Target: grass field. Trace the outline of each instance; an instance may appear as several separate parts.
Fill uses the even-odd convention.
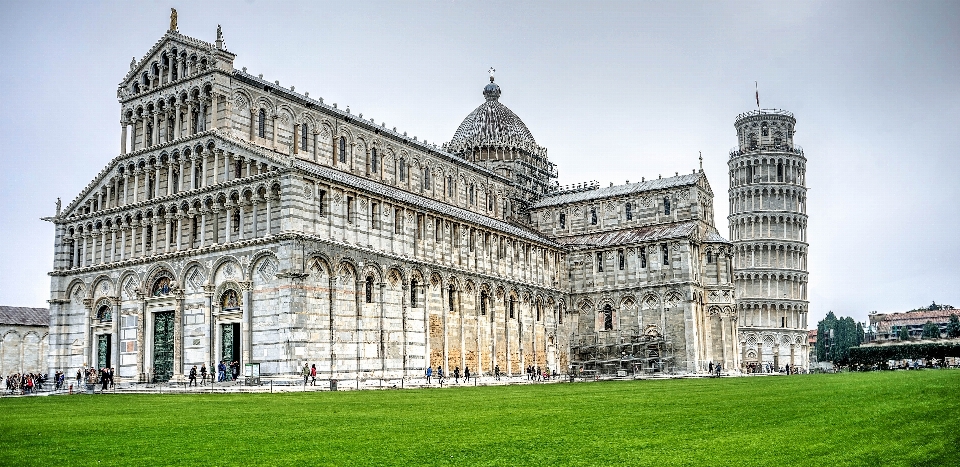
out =
[[[268,394],[116,395],[7,398],[0,400],[0,465],[411,465],[818,465],[960,465],[960,369],[829,375],[587,383],[415,390]]]

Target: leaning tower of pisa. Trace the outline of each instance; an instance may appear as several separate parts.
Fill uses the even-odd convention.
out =
[[[784,369],[787,364],[805,369],[807,362],[807,267],[806,160],[802,148],[794,144],[796,119],[789,111],[763,109],[738,115],[735,123],[739,146],[731,151],[729,162],[730,236],[735,246],[735,280],[738,309],[738,337],[740,341],[744,369],[748,371],[774,371]]]

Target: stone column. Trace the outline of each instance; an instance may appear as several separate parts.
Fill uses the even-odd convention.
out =
[[[299,150],[299,137],[301,130],[299,124],[294,124],[293,141],[293,151],[294,155],[298,154]]]
[[[237,206],[238,218],[238,240],[241,241],[245,239],[244,230],[244,217],[243,215],[244,207],[248,205],[249,203],[242,201],[240,201]]]
[[[198,133],[206,130],[206,119],[207,99],[200,99],[199,106],[197,124],[196,132]]]
[[[193,126],[191,121],[193,117],[193,101],[188,99],[187,106],[187,112],[185,117],[186,129],[187,136],[194,134]]]
[[[151,255],[156,254],[158,248],[157,241],[158,225],[160,222],[160,218],[154,217],[151,222],[152,223],[151,242],[151,247],[150,251]]]
[[[258,197],[253,197],[251,201],[251,209],[252,233],[251,238],[255,239],[259,238],[258,217],[258,206],[262,200]]]
[[[223,152],[221,149],[217,149],[213,151],[214,160],[213,158],[213,184],[219,183],[218,178],[219,159]]]
[[[206,232],[205,234],[206,226],[206,215],[209,211],[205,208],[202,208],[200,212],[201,217],[199,237],[200,240],[199,245],[200,249],[205,247],[205,242]]]
[[[207,169],[207,160],[206,151],[201,151],[198,155],[201,160],[201,166],[200,187],[207,187],[206,177]]]
[[[265,237],[269,237],[272,233],[271,230],[272,218],[271,220],[272,208],[272,195],[268,192],[266,199],[266,218]]]
[[[160,170],[160,166],[154,166],[154,182],[153,191],[151,194],[153,198],[158,198],[160,193],[159,186],[160,178],[159,180]]]
[[[276,149],[277,143],[277,125],[278,115],[272,115],[272,127],[273,131],[272,136],[272,143],[271,147],[275,149]]]
[[[232,223],[232,213],[233,207],[232,203],[228,203],[224,206],[226,207],[225,232],[225,243],[231,243]]]
[[[173,194],[173,169],[172,165],[168,159],[167,166],[167,177],[166,196]]]
[[[241,281],[239,284],[243,294],[243,306],[241,322],[241,344],[242,350],[241,359],[245,362],[250,362],[253,354],[252,334],[253,330],[253,322],[252,285],[252,281]]]
[[[120,256],[119,261],[124,261],[125,257],[126,233],[130,226],[120,223],[120,235],[121,233],[120,242]]]
[[[153,126],[152,131],[152,145],[157,145],[159,142],[159,128],[158,121],[159,111],[155,111],[151,113]]]
[[[140,222],[141,232],[141,257],[146,257],[147,253],[146,249],[147,231],[147,226],[148,220],[144,219]]]
[[[174,106],[174,134],[173,141],[181,137],[181,104],[177,102]]]
[[[100,259],[99,264],[103,264],[106,263],[107,239],[107,230],[108,229],[104,228],[100,230],[99,229],[101,245]]]
[[[140,175],[141,171],[138,167],[134,171],[134,183],[132,191],[133,197],[133,202],[135,205],[138,201],[139,173]]]
[[[115,226],[110,229],[111,234],[110,249],[110,263],[114,262],[116,259],[116,235],[118,228]]]
[[[128,121],[124,119],[125,120],[121,120],[121,154],[127,154],[127,131]]]
[[[233,159],[230,153],[223,154],[221,151],[223,155],[224,165],[224,182],[228,182],[230,179],[230,168],[232,159]]]
[[[182,224],[182,220],[185,216],[181,213],[179,213],[175,216],[176,218],[176,238],[175,245],[176,251],[181,251]]]
[[[257,134],[257,112],[251,105],[250,112],[250,132],[249,137],[251,141],[255,141]]]

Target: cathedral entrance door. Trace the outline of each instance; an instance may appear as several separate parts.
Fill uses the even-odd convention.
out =
[[[102,334],[97,336],[97,368],[100,369],[110,366],[111,358],[111,335],[107,334]]]
[[[166,311],[154,313],[154,331],[153,356],[154,380],[158,382],[169,381],[173,374],[174,340],[174,311]]]
[[[229,367],[231,363],[235,361],[240,362],[240,323],[229,323],[220,325],[221,333],[221,360]]]

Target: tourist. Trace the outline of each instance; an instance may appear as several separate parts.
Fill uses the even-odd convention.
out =
[[[465,383],[469,383],[470,377],[470,373],[469,366],[466,366],[464,371],[464,375]]]
[[[316,386],[316,380],[317,372],[315,364],[312,364],[311,367],[310,371],[311,381],[311,386]]]
[[[431,379],[433,370],[432,367],[428,366],[426,370],[426,382],[427,384],[431,384]]]
[[[495,365],[494,373],[495,379],[495,380],[499,381],[500,379],[500,370],[498,365]]]
[[[226,366],[223,360],[221,360],[218,365],[217,367],[218,371],[217,382],[222,382],[225,380],[226,374]]]
[[[310,369],[309,364],[305,362],[303,367],[302,374],[304,381],[304,386],[306,386],[307,385],[310,373]]]
[[[239,361],[234,360],[231,366],[233,379],[234,381],[238,379],[240,374],[240,366]]]
[[[456,366],[454,371],[455,383],[458,384],[459,384],[460,372],[459,366]]]
[[[206,380],[207,376],[207,368],[205,364],[206,363],[202,363],[200,370],[201,380],[201,385],[205,385]]]
[[[197,368],[195,365],[190,369],[189,374],[189,380],[188,387],[197,385]]]
[[[443,384],[443,380],[444,376],[442,366],[438,366],[436,371],[437,377],[441,385]]]

